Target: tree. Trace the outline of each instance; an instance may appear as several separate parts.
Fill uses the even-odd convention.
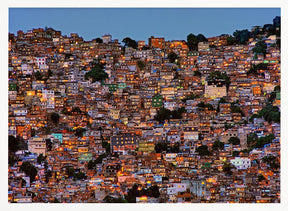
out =
[[[222,168],[224,173],[230,175],[232,175],[233,174],[232,169],[235,169],[235,166],[230,163],[226,162],[225,162]]]
[[[124,47],[133,47],[131,48],[137,49],[138,47],[138,45],[136,41],[128,37],[125,38],[121,41],[125,44]]]
[[[80,171],[78,172],[74,172],[73,177],[76,181],[77,180],[87,179],[87,177],[85,173]]]
[[[207,38],[202,34],[198,34],[196,38],[197,38],[198,43],[201,42],[207,42]]]
[[[201,72],[197,70],[195,71],[194,72],[194,76],[199,77],[201,77]]]
[[[81,114],[82,112],[80,108],[78,107],[73,107],[71,111],[72,113]]]
[[[156,144],[154,148],[157,154],[158,153],[162,153],[163,151],[167,151],[168,147],[168,144],[165,142],[160,142]]]
[[[138,62],[137,60],[137,64],[140,70],[143,70],[145,67],[145,63],[143,61],[139,60]]]
[[[235,156],[233,157],[238,156],[239,156],[240,152],[241,151],[236,151],[238,150],[232,152],[232,156]]]
[[[86,73],[85,76],[85,80],[87,80],[91,79],[93,84],[95,82],[97,81],[101,81],[104,80],[108,78],[108,74],[102,69],[99,67],[92,67],[92,70]]]
[[[60,115],[58,113],[54,112],[52,114],[51,112],[50,118],[52,122],[56,125],[59,123]]]
[[[47,170],[45,173],[45,182],[48,183],[49,182],[49,178],[53,177],[52,176],[52,171],[51,170]]]
[[[95,163],[96,164],[102,163],[102,160],[107,157],[107,153],[104,153],[100,155],[96,158]]]
[[[247,143],[248,147],[252,147],[257,143],[258,139],[258,137],[256,133],[249,133],[247,136]]]
[[[270,156],[265,156],[262,158],[262,162],[263,162],[269,165],[270,167],[273,171],[279,168],[280,166],[280,164],[277,158],[278,157],[276,157],[272,155],[268,155]]]
[[[198,41],[196,36],[192,33],[190,33],[187,37],[187,45],[190,51],[194,51],[198,49]]]
[[[168,55],[168,58],[170,63],[174,63],[177,58],[178,58],[178,55],[175,53],[174,52],[170,52]]]
[[[261,64],[253,65],[251,66],[249,70],[248,72],[247,70],[247,75],[255,75],[255,76],[259,75],[258,70],[267,70],[268,66],[268,64],[260,63]]]
[[[20,170],[24,172],[26,175],[30,177],[30,181],[32,182],[35,181],[35,176],[37,175],[38,171],[35,166],[30,163],[29,161],[25,161],[25,163],[24,161],[20,167]]]
[[[218,140],[217,140],[213,143],[212,147],[213,151],[223,150],[224,148],[224,143]]]
[[[241,44],[245,44],[249,39],[251,34],[247,29],[243,30],[236,30],[233,34],[233,35],[237,41]]]
[[[203,145],[199,146],[197,149],[196,147],[196,152],[201,156],[205,156],[208,155],[206,156],[210,155],[210,151],[208,150],[208,146],[206,145]]]
[[[40,164],[46,159],[46,158],[47,157],[43,156],[42,152],[37,158],[37,163]]]
[[[52,149],[52,145],[53,147],[51,139],[47,139],[45,140],[46,142],[46,149],[47,151],[51,151]]]
[[[171,111],[168,109],[162,107],[162,109],[161,107],[158,111],[157,109],[157,113],[154,118],[156,120],[161,124],[163,124],[166,119],[170,119],[171,117]]]
[[[256,57],[258,54],[263,54],[265,58],[266,54],[266,52],[267,46],[264,40],[263,40],[261,41],[260,41],[256,43],[254,48],[251,50],[255,53]]]
[[[85,128],[79,127],[81,128],[77,128],[75,131],[75,135],[79,137],[83,137],[83,133],[87,130]]]
[[[42,80],[42,76],[43,77],[41,73],[38,71],[34,74],[35,79],[38,80]]]
[[[103,141],[102,142],[102,147],[106,149],[106,153],[108,153],[109,155],[110,151],[110,143]]]
[[[19,140],[13,136],[11,135],[9,135],[8,140],[8,148],[9,154],[11,154],[15,153],[18,149],[18,144]]]
[[[108,195],[104,197],[103,202],[106,203],[127,203],[127,200],[120,197],[119,198],[115,198],[111,196]]]
[[[94,161],[92,160],[90,160],[87,164],[87,168],[91,170],[92,169],[96,169],[96,165]]]
[[[99,38],[97,38],[94,40],[98,43],[103,43],[103,40],[102,39],[98,37]]]
[[[240,143],[240,139],[237,137],[230,137],[228,141],[229,143],[235,145],[239,145]]]

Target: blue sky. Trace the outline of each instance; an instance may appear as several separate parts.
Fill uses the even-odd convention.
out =
[[[165,37],[166,40],[186,40],[187,35],[190,33],[196,34],[201,33],[208,37],[217,36],[221,34],[232,34],[237,29],[246,29],[250,30],[253,25],[263,25],[267,23],[272,23],[274,16],[280,16],[280,8],[128,8],[34,8],[9,8],[9,32],[16,34],[19,29],[25,32],[30,29],[37,28],[51,27],[62,32],[65,36],[71,33],[77,33],[86,40],[90,40],[101,36],[108,33],[112,35],[112,39],[119,39],[119,41],[126,37],[130,37],[136,40],[144,40],[148,43],[148,39],[152,34],[156,37]]]

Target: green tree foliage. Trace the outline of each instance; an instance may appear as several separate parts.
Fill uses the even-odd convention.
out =
[[[252,147],[251,148],[257,143],[258,139],[258,137],[256,133],[249,133],[247,136],[247,143],[248,147]]]
[[[272,134],[270,134],[264,137],[260,137],[257,141],[255,145],[252,147],[256,148],[260,148],[264,147],[264,145],[271,143],[275,138],[276,137]]]
[[[111,196],[107,195],[103,200],[104,203],[128,203],[128,201],[127,200],[120,197],[119,198],[115,198]]]
[[[202,34],[199,34],[196,36],[198,43],[201,42],[207,42],[208,41],[206,37]]]
[[[34,75],[35,79],[38,80],[42,80],[43,76],[42,75],[38,70]]]
[[[230,137],[228,141],[229,143],[235,145],[239,145],[240,143],[240,139],[237,137]]]
[[[224,143],[218,140],[217,140],[213,143],[212,148],[213,151],[223,150],[224,148]]]
[[[202,34],[198,34],[197,36],[192,33],[190,33],[189,35],[188,33],[187,40],[187,45],[190,51],[194,51],[198,50],[198,43],[201,42],[205,42],[207,41],[206,37]]]
[[[98,43],[103,43],[103,40],[101,38],[97,38],[94,40]]]
[[[201,156],[209,156],[211,154],[209,150],[207,145],[203,145],[199,146],[197,149],[196,147],[196,152]]]
[[[279,91],[280,93],[281,89],[280,85],[276,85],[274,88],[275,93],[276,92]]]
[[[42,153],[37,157],[37,163],[40,164],[47,159],[46,158]]]
[[[19,140],[13,136],[11,135],[9,135],[8,140],[8,146],[9,154],[11,154],[15,153],[18,149],[18,144]]]
[[[232,156],[235,156],[233,157],[238,156],[239,156],[240,152],[241,151],[236,151],[238,150],[232,152]]]
[[[157,154],[158,153],[162,153],[163,151],[167,151],[168,147],[168,143],[164,142],[160,142],[156,144],[154,148]]]
[[[237,41],[241,44],[245,44],[249,39],[251,34],[247,29],[243,30],[236,30],[233,34],[233,35]]]
[[[92,160],[90,160],[87,164],[87,168],[91,170],[92,169],[96,169],[96,165],[94,161]]]
[[[106,149],[106,153],[108,153],[109,155],[110,151],[110,143],[103,141],[102,142],[102,147]]]
[[[211,111],[215,109],[214,108],[211,104],[203,102],[202,100],[201,102],[197,104],[197,107],[200,108],[204,108],[205,109],[206,108]]]
[[[229,89],[230,83],[231,83],[230,78],[227,74],[226,72],[221,73],[220,71],[214,71],[213,73],[212,71],[208,77],[208,80],[211,81],[215,81],[221,79],[219,80],[224,80],[226,85],[227,90]]]
[[[176,53],[172,52],[171,51],[168,55],[168,58],[170,63],[174,63],[177,58],[178,60],[178,55]]]
[[[52,122],[56,125],[59,123],[60,115],[58,113],[54,112],[53,111],[50,115],[50,118]]]
[[[267,104],[264,108],[259,111],[258,114],[259,117],[262,117],[266,120],[264,121],[268,121],[269,123],[273,122],[280,123],[280,112],[278,107],[276,106],[272,106],[271,104]]]
[[[154,148],[156,153],[163,153],[161,152],[166,151],[168,153],[179,153],[180,149],[179,146],[181,145],[178,143],[173,144],[175,145],[170,145],[166,142],[160,142],[156,144]]]
[[[188,100],[193,100],[200,97],[198,96],[200,95],[197,95],[193,93],[191,93],[191,94],[183,99],[182,98],[182,102],[184,102],[184,103]]]
[[[24,172],[26,175],[30,177],[30,181],[32,182],[35,181],[35,176],[37,175],[38,171],[35,166],[30,163],[29,161],[25,161],[25,163],[24,161],[20,167],[20,170]]]
[[[125,47],[133,47],[131,48],[137,49],[138,47],[138,45],[136,41],[128,37],[125,38],[121,41],[123,42]]]
[[[227,45],[234,45],[239,44],[239,42],[235,37],[229,36],[227,39]]]
[[[195,72],[194,70],[194,76],[198,77],[202,77],[200,76],[202,75],[200,71],[196,70]]]
[[[136,203],[136,197],[144,196],[159,198],[160,195],[159,188],[157,185],[154,185],[148,188],[143,188],[137,184],[134,184],[132,188],[128,190],[128,192],[126,196],[125,194],[125,199],[130,203]]]
[[[268,66],[268,64],[260,63],[261,64],[253,65],[251,66],[247,73],[247,75],[255,75],[255,76],[259,75],[258,69],[259,70],[267,70]]]
[[[198,46],[197,47],[198,43],[197,36],[196,36],[192,33],[190,33],[187,37],[187,45],[190,51],[194,51],[197,50]]]
[[[108,154],[106,153],[104,153],[100,155],[96,158],[95,163],[96,164],[102,163],[102,160],[108,156]]]
[[[280,164],[277,158],[278,157],[276,157],[272,155],[268,155],[270,156],[266,156],[262,158],[262,162],[263,162],[269,165],[269,166],[273,171],[277,170],[280,166]]]
[[[47,139],[45,140],[46,142],[46,149],[47,151],[51,151],[53,146],[51,139]]]
[[[138,62],[137,60],[137,65],[141,71],[142,70],[146,67],[144,66],[146,66],[144,62],[139,60]]]
[[[14,157],[16,156],[9,155],[8,158],[8,162],[9,166],[12,166],[19,160]]]
[[[236,104],[231,103],[231,113],[239,113],[242,115],[240,116],[245,116],[243,112],[240,107],[235,105]]]
[[[95,81],[100,81],[104,80],[108,78],[108,74],[101,68],[98,66],[94,67],[92,67],[92,70],[86,73],[85,76],[85,80],[87,80],[92,79],[92,83],[97,82]]]
[[[73,114],[81,114],[82,112],[80,108],[76,106],[77,107],[73,107],[71,111]]]
[[[266,41],[260,41],[256,43],[254,48],[252,49],[253,53],[254,53],[256,54],[254,55],[263,54],[265,58],[267,46],[265,42]]]
[[[80,171],[76,172],[74,172],[73,177],[76,181],[77,180],[87,179],[87,177],[85,173]]]
[[[232,170],[235,169],[235,166],[228,162],[225,162],[222,168],[224,173],[228,175],[232,175],[233,174]]]
[[[182,114],[186,112],[185,108],[183,107],[176,110],[171,111],[168,109],[161,107],[163,108],[160,108],[157,112],[157,113],[154,118],[156,120],[161,124],[163,124],[166,119],[180,119],[182,118]]]
[[[85,128],[79,127],[81,128],[77,128],[75,131],[75,136],[79,137],[83,137],[83,133],[87,130]]]

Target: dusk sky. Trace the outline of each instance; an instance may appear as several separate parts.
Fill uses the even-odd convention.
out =
[[[124,8],[9,8],[9,32],[16,34],[18,30],[22,30],[26,32],[31,29],[49,27],[62,31],[62,35],[70,35],[70,33],[77,33],[86,40],[91,40],[106,34],[111,34],[113,39],[119,39],[120,42],[124,37],[129,37],[136,40],[144,40],[148,43],[148,39],[152,34],[156,37],[165,37],[165,40],[186,40],[187,35],[190,33],[196,34],[201,33],[207,37],[217,36],[223,34],[232,34],[236,30],[246,29],[251,30],[252,26],[256,25],[260,26],[272,22],[275,16],[280,16],[280,8],[132,8],[128,9]]]

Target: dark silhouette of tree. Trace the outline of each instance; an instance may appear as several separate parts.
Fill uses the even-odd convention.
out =
[[[201,42],[207,42],[208,41],[206,37],[202,34],[199,34],[196,36],[198,43]]]
[[[29,161],[25,161],[25,163],[24,161],[20,167],[20,170],[24,172],[26,175],[30,177],[30,181],[32,182],[35,181],[35,176],[37,175],[38,171],[35,166],[30,163]]]
[[[223,150],[224,148],[224,143],[218,140],[217,140],[213,143],[212,148],[214,151]]]
[[[266,54],[266,52],[267,46],[265,42],[266,41],[260,41],[256,43],[254,48],[252,50],[254,54],[255,52],[255,56],[257,56],[259,54],[263,54],[265,58]]]
[[[249,39],[251,34],[247,29],[243,30],[236,30],[233,34],[233,35],[237,41],[241,44],[245,44]]]
[[[208,146],[206,145],[203,145],[199,146],[197,149],[196,147],[196,152],[201,156],[207,156],[211,154],[209,150],[208,151]]]
[[[37,163],[40,164],[44,161],[45,161],[46,157],[41,153],[37,158]]]
[[[60,115],[57,113],[53,112],[52,114],[51,112],[50,118],[52,122],[56,125],[59,123]]]
[[[198,46],[196,45],[198,45],[198,41],[196,36],[192,33],[190,33],[187,37],[187,45],[190,51],[194,51],[197,50]]]
[[[237,137],[230,137],[228,141],[229,143],[235,145],[239,145],[240,143],[240,139]]]
[[[144,62],[139,60],[138,62],[137,60],[137,65],[141,71],[142,70],[145,68],[145,63]]]
[[[85,76],[85,80],[87,80],[91,79],[93,84],[95,82],[97,81],[101,81],[104,80],[108,78],[108,74],[102,69],[99,67],[92,67],[92,70],[86,73]]]
[[[42,80],[43,76],[42,75],[38,70],[34,75],[35,79],[38,80]]]
[[[97,38],[94,40],[98,43],[103,43],[103,40],[101,38]]]
[[[222,168],[224,173],[228,175],[232,175],[233,174],[232,169],[235,169],[235,166],[230,163],[226,162],[225,162]]]
[[[18,144],[19,140],[13,136],[11,135],[9,135],[8,140],[9,144],[8,142],[8,146],[9,154],[11,154],[15,153],[18,149]]]
[[[131,47],[135,49],[139,48],[138,47],[138,45],[136,41],[128,37],[125,38],[121,41],[124,43],[124,47]]]
[[[168,55],[168,58],[170,63],[174,63],[177,58],[178,58],[178,55],[175,53],[174,52],[170,52]]]

